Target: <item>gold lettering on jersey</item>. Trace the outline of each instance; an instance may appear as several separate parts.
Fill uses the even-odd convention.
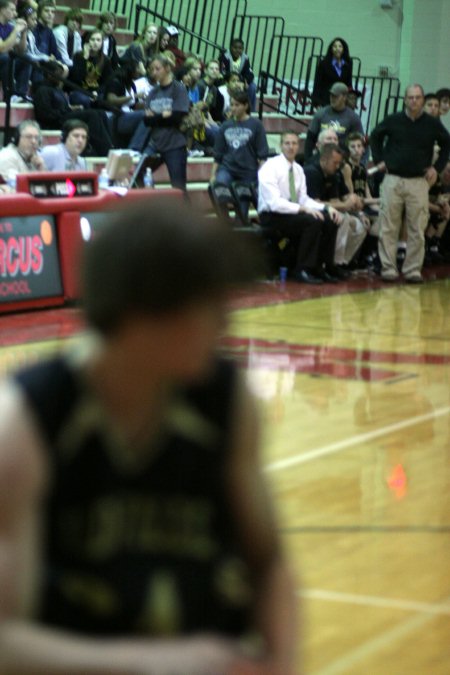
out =
[[[97,577],[92,577],[64,575],[59,583],[60,591],[70,602],[76,606],[80,606],[89,607],[91,611],[98,615],[108,616],[116,612],[119,606],[117,595],[112,588]]]
[[[221,563],[221,565],[216,571],[214,585],[218,594],[231,605],[239,607],[248,606],[252,597],[252,587],[249,580],[249,570],[243,561],[238,558],[229,558]]]
[[[181,603],[178,594],[175,578],[170,574],[166,572],[156,572],[152,577],[147,590],[143,611],[137,627],[140,631],[154,635],[164,635],[166,636],[178,634],[181,629]]]
[[[99,561],[122,551],[135,551],[179,555],[201,560],[209,559],[218,548],[212,529],[212,507],[207,500],[172,496],[113,495],[94,500],[87,509],[75,507],[61,514],[60,522],[61,532],[66,549],[70,550],[75,548],[90,559]]]

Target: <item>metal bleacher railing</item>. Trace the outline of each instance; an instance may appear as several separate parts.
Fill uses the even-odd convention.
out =
[[[248,15],[246,0],[228,0],[222,3],[212,3],[207,0],[199,0],[195,3],[181,3],[174,0],[155,0],[150,4],[140,4],[135,7],[134,31],[136,35],[150,18],[156,22],[171,23],[180,28],[179,45],[184,51],[199,53],[205,62],[227,48],[233,36],[242,37],[254,71],[258,77],[258,90],[261,98],[268,94],[277,95],[278,104],[273,110],[293,117],[312,113],[311,96],[316,66],[324,54],[323,38],[315,36],[294,36],[285,34],[285,20],[280,16]],[[353,60],[353,87],[360,92],[356,111],[361,115],[365,132],[369,132],[385,115],[398,109],[401,84],[397,78],[363,75],[361,60],[355,56]],[[119,10],[126,4],[128,0],[115,0]],[[109,0],[92,0],[104,4]]]
[[[91,9],[99,12],[108,11],[129,16],[129,26],[137,35],[150,20],[162,25],[174,24],[180,29],[179,46],[183,51],[198,53],[205,62],[212,58],[217,58],[221,51],[228,48],[232,37],[239,36],[244,40],[246,50],[258,79],[258,91],[263,100],[267,94],[275,95],[277,103],[273,107],[274,111],[294,118],[312,113],[311,94],[317,62],[323,57],[324,45],[321,37],[285,35],[285,20],[278,16],[251,15],[247,13],[247,0],[224,0],[220,3],[202,0],[192,3],[175,0],[145,0],[135,6],[132,0],[91,0]],[[361,60],[353,58],[354,88],[361,93],[356,110],[361,116],[366,134],[388,113],[399,109],[400,83],[397,78],[361,75]],[[266,99],[265,108],[271,108]]]

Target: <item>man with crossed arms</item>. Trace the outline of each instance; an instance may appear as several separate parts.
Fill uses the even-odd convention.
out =
[[[334,283],[337,279],[333,272],[333,260],[337,229],[340,217],[337,211],[308,197],[303,169],[295,160],[299,150],[299,138],[295,132],[287,131],[282,134],[281,145],[281,154],[267,160],[260,169],[258,174],[259,186],[258,211],[262,227],[272,228],[295,243],[296,247],[296,260],[294,276],[297,281],[310,284],[321,284],[325,281]]]

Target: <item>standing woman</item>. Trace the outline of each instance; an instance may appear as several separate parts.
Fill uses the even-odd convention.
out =
[[[83,50],[74,55],[73,64],[70,73],[70,79],[76,84],[83,88],[84,91],[73,91],[70,95],[70,102],[74,105],[81,105],[84,107],[90,107],[93,100],[102,99],[104,86],[113,73],[112,67],[109,58],[105,56],[102,50],[103,46],[103,34],[99,29],[94,29],[90,34],[88,41],[83,45]]]
[[[174,78],[171,61],[162,55],[155,55],[150,62],[151,76],[155,84],[147,99],[144,124],[151,130],[150,141],[145,151],[149,155],[159,153],[162,160],[166,163],[172,186],[186,191],[186,174],[187,154],[185,134],[180,131],[180,124],[189,111],[189,100],[185,86]],[[139,150],[142,148],[133,148]]]
[[[210,181],[229,185],[234,181],[257,184],[259,168],[267,158],[269,150],[265,131],[262,122],[250,115],[250,100],[246,91],[238,90],[233,90],[231,94],[230,110],[231,118],[222,124],[216,136],[214,151],[214,161]],[[242,215],[247,216],[249,205],[248,201],[241,201]]]
[[[352,61],[349,52],[349,48],[347,42],[343,39],[337,36],[329,45],[325,57],[319,62],[316,72],[312,97],[312,103],[314,107],[320,107],[329,105],[329,91],[332,85],[336,82],[342,82],[346,84],[349,89],[352,88]]]

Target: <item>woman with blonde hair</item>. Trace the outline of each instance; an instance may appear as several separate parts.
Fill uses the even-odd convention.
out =
[[[159,52],[159,31],[158,26],[154,23],[148,23],[143,29],[138,37],[130,44],[123,57],[129,58],[130,57],[137,61],[143,62],[144,72],[151,58]]]

